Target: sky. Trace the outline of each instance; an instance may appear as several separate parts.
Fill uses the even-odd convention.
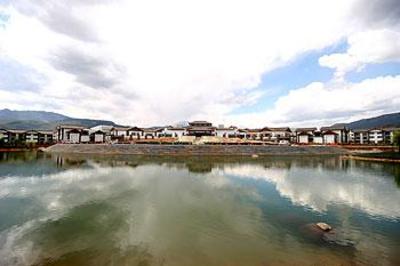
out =
[[[106,119],[122,124],[143,126],[166,125],[193,120],[208,120],[216,124],[234,125],[246,127],[285,126],[322,126],[400,111],[400,0],[282,0],[278,1],[256,0],[148,0],[144,1],[126,0],[35,0],[0,0],[0,107],[15,110],[40,110],[56,112],[79,118]]]

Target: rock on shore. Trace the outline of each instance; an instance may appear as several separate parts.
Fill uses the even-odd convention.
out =
[[[264,155],[340,155],[347,154],[347,150],[338,147],[328,146],[297,146],[253,145],[169,145],[139,144],[57,144],[47,148],[45,151],[52,153],[69,153],[92,154],[114,154],[159,155],[241,155],[245,156]]]

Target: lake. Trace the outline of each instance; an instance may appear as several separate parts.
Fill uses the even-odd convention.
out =
[[[244,158],[226,157],[171,157],[55,155],[28,152],[24,153],[0,153],[0,265],[247,265],[400,265],[400,164],[346,160],[336,156]],[[312,226],[318,222],[326,222],[334,228],[326,234]]]

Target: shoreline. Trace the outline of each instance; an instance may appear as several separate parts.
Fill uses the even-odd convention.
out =
[[[346,159],[350,159],[362,161],[366,161],[383,162],[396,163],[400,163],[400,159],[383,158],[371,157],[367,157],[354,155],[348,154],[350,155],[344,155],[343,158]]]
[[[291,155],[301,156],[304,155],[347,155],[349,151],[340,147],[328,146],[287,146],[265,145],[192,145],[163,145],[141,144],[116,144],[112,145],[106,144],[56,144],[45,149],[42,151],[49,153],[89,154],[130,155],[143,155],[180,156],[184,155],[207,156],[255,156],[268,156]]]

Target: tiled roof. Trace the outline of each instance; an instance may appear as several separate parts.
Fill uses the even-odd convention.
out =
[[[97,134],[105,134],[105,132],[101,130],[96,130],[98,131],[95,131],[91,133],[90,134],[90,135]]]
[[[339,135],[331,130],[326,130],[328,131],[325,131],[321,134],[326,135]]]
[[[235,127],[231,127],[227,128],[216,128],[216,130],[234,130],[238,128]]]
[[[59,127],[69,129],[84,129],[85,127],[78,125],[77,125],[61,124],[57,126],[57,128]]]
[[[315,127],[311,127],[309,128],[296,128],[295,132],[296,130],[296,132],[309,131],[315,131],[318,129]]]
[[[144,129],[140,128],[135,126],[135,127],[128,128],[127,130],[132,131],[144,131]]]
[[[205,131],[214,130],[217,128],[213,127],[199,127],[195,126],[197,127],[190,127],[186,129],[189,131]]]
[[[124,131],[126,131],[131,128],[128,127],[114,127],[110,130]]]
[[[142,130],[146,132],[158,132],[163,131],[163,128],[143,128]]]
[[[188,123],[210,123],[211,125],[211,122],[199,120],[190,122]]]
[[[41,134],[52,134],[55,133],[51,130],[39,130],[37,131]]]
[[[307,135],[308,136],[312,136],[312,134],[311,134],[306,131],[302,131],[297,135],[300,136]]]
[[[17,134],[21,134],[26,133],[27,130],[20,130],[14,129],[10,129],[6,131],[12,133]]]
[[[344,126],[331,126],[329,127],[321,127],[321,131],[334,130],[344,130],[348,129]]]
[[[284,131],[291,132],[290,128],[288,127],[284,127],[280,128],[269,128],[271,132],[272,131]]]

